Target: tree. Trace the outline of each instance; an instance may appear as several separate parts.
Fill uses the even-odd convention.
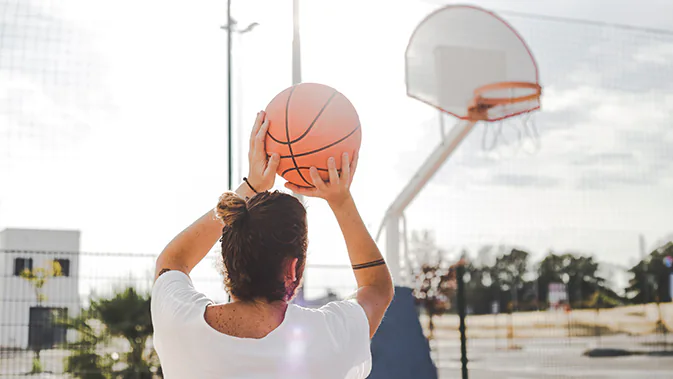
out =
[[[589,305],[587,303],[592,297],[595,292],[601,292],[604,286],[605,280],[597,275],[598,267],[598,263],[594,261],[592,257],[578,256],[567,253],[564,257],[564,274],[567,274],[568,282],[568,298],[569,302],[573,308],[585,308]]]
[[[80,316],[69,320],[65,325],[69,328],[77,331],[78,341],[68,344],[71,354],[65,358],[65,372],[72,374],[73,377],[84,379],[108,379],[112,377],[112,368],[114,360],[111,354],[107,354],[99,355],[98,349],[109,342],[111,337],[107,329],[95,319],[93,319],[88,311],[84,311]]]
[[[134,288],[130,287],[118,293],[112,298],[92,303],[91,310],[96,316],[107,328],[112,337],[121,337],[127,340],[130,346],[130,351],[125,354],[124,361],[127,367],[117,373],[117,377],[133,379],[151,379],[153,374],[150,363],[145,359],[149,357],[145,353],[147,340],[153,333],[150,311],[150,297],[138,294]]]
[[[599,264],[593,257],[570,253],[559,255],[550,252],[539,264],[538,270],[537,289],[542,303],[548,304],[548,289],[550,283],[566,283],[569,303],[575,308],[595,307],[597,299],[601,299],[598,304],[609,305],[620,303],[623,299],[612,290],[606,287],[606,281],[598,274]]]
[[[115,294],[111,298],[92,301],[90,307],[80,317],[70,320],[69,327],[78,331],[79,339],[70,348],[75,351],[70,357],[66,358],[66,371],[76,377],[86,379],[119,378],[124,379],[151,379],[155,372],[161,372],[154,352],[148,349],[147,341],[153,332],[150,311],[150,296],[140,294],[133,288],[129,287]],[[122,338],[128,342],[129,350],[120,356],[99,353],[113,338]],[[118,360],[124,365],[119,369],[113,369]]]
[[[525,280],[529,270],[529,253],[519,249],[508,249],[503,246],[499,247],[502,253],[494,258],[491,254],[491,246],[480,248],[475,259],[466,264],[465,269],[465,292],[468,308],[475,314],[488,314],[492,312],[492,303],[497,301],[499,309],[519,310],[526,309],[537,309],[536,301],[537,297],[533,282]]]
[[[25,269],[20,273],[20,277],[26,280],[30,283],[34,290],[37,302],[37,306],[41,307],[42,303],[47,299],[43,292],[43,289],[48,280],[54,277],[61,276],[62,273],[60,264],[56,261],[52,261],[48,267],[44,268]],[[31,341],[30,346],[34,353],[34,360],[33,358],[31,373],[42,373],[42,368],[40,356],[41,352],[45,348],[43,341]]]
[[[429,338],[432,339],[434,330],[434,317],[442,314],[448,311],[451,306],[451,299],[453,298],[455,290],[455,276],[452,277],[452,272],[448,269],[443,268],[438,264],[432,265],[428,264],[424,264],[416,276],[416,287],[414,290],[414,295],[418,304],[422,306],[426,312],[429,318],[428,327],[430,334]]]
[[[26,268],[20,273],[20,277],[27,280],[32,286],[35,292],[36,297],[39,307],[46,298],[43,292],[43,288],[48,280],[54,277],[61,276],[61,265],[56,261],[52,261],[48,268],[35,268],[31,270]]]
[[[412,261],[414,265],[412,269],[415,280],[415,284],[413,293],[417,304],[424,308],[429,318],[428,327],[430,334],[429,338],[433,339],[434,325],[434,317],[442,314],[449,310],[455,290],[455,276],[452,270],[442,259],[443,253],[436,245],[433,235],[428,231],[422,231],[418,233],[412,233],[411,248]]]
[[[630,269],[628,270],[633,276],[629,282],[629,286],[626,288],[627,296],[631,301],[637,304],[642,304],[656,302],[663,302],[671,300],[667,293],[668,292],[671,269],[665,266],[663,261],[666,256],[673,256],[673,242],[669,242],[656,249]]]
[[[512,311],[518,310],[520,293],[523,288],[524,283],[524,277],[528,270],[529,264],[529,253],[525,251],[514,248],[508,253],[497,258],[494,266],[491,272],[491,277],[494,278],[494,283],[498,292],[502,291],[502,294],[498,294],[501,299],[507,299],[509,296],[509,302],[506,303],[507,307],[505,309]]]
[[[492,310],[491,306],[492,302],[498,299],[498,295],[497,291],[494,287],[493,272],[492,266],[488,264],[492,260],[488,259],[484,259],[483,249],[474,261],[468,260],[465,266],[465,296],[468,309],[475,314],[489,314]]]
[[[562,278],[564,271],[563,257],[550,252],[548,255],[543,258],[538,267],[537,289],[540,301],[540,303],[544,305],[545,308],[548,307],[548,297],[549,285],[552,283],[564,283]]]

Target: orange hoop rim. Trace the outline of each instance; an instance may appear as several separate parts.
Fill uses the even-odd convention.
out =
[[[542,88],[538,83],[509,81],[511,82],[502,82],[489,84],[478,88],[474,91],[475,96],[471,104],[468,108],[468,119],[474,121],[490,121],[488,116],[487,111],[493,107],[513,104],[537,100],[541,96]],[[482,96],[486,92],[504,89],[530,89],[534,92],[525,96],[510,97],[488,98]]]
[[[473,103],[473,107],[486,106],[491,107],[499,105],[503,105],[512,104],[534,100],[540,97],[542,89],[538,83],[524,82],[501,82],[485,85],[474,90],[475,97]],[[514,97],[488,98],[483,96],[484,92],[491,91],[509,89],[530,89],[534,91],[532,94],[522,96]]]

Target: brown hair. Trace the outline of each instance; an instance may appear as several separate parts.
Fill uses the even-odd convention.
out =
[[[308,242],[306,210],[299,200],[292,196],[278,191],[260,193],[251,198],[247,202],[234,193],[227,192],[220,197],[216,210],[216,215],[224,224],[221,241],[223,263],[224,267],[225,285],[231,295],[243,301],[249,301],[261,298],[270,302],[281,300],[289,301],[295,294],[303,276]],[[296,275],[297,280],[287,288],[283,275],[285,267],[293,258],[297,258]]]

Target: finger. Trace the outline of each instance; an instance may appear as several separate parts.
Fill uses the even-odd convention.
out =
[[[311,167],[309,171],[310,176],[312,180],[314,187],[321,191],[323,191],[327,189],[326,185],[320,176],[316,167]]]
[[[255,137],[254,144],[253,152],[255,157],[259,159],[266,159],[266,153],[265,144],[266,136],[269,125],[269,120],[265,119],[261,125]]]
[[[331,184],[339,184],[339,175],[336,166],[336,162],[333,156],[328,159],[327,165],[328,165],[329,180]]]
[[[340,180],[346,183],[350,184],[350,178],[351,172],[350,161],[348,153],[347,152],[342,154],[342,161],[341,165],[342,169],[341,171]]]
[[[284,186],[288,189],[297,194],[305,196],[312,197],[316,195],[317,189],[315,188],[301,187],[296,185],[289,182],[286,182]]]
[[[264,177],[268,177],[270,175],[275,175],[276,172],[280,163],[280,155],[277,153],[273,153],[269,159],[268,162],[267,166],[264,172]]]
[[[252,151],[254,147],[254,140],[265,117],[265,113],[264,111],[260,111],[257,115],[252,129],[249,144],[249,151]]]
[[[356,171],[359,158],[359,151],[355,151],[353,155],[353,159],[350,166],[350,179],[352,183],[352,181]]]

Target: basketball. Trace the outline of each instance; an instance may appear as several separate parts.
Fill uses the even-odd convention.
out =
[[[267,154],[278,153],[281,159],[277,173],[291,183],[303,187],[313,187],[309,172],[310,167],[315,166],[324,182],[329,180],[327,161],[329,157],[335,157],[337,169],[341,169],[342,153],[348,153],[351,160],[361,146],[361,129],[358,115],[352,103],[342,94],[335,89],[325,85],[313,83],[302,83],[286,89],[274,97],[266,108],[266,116],[269,122],[266,144]]]

